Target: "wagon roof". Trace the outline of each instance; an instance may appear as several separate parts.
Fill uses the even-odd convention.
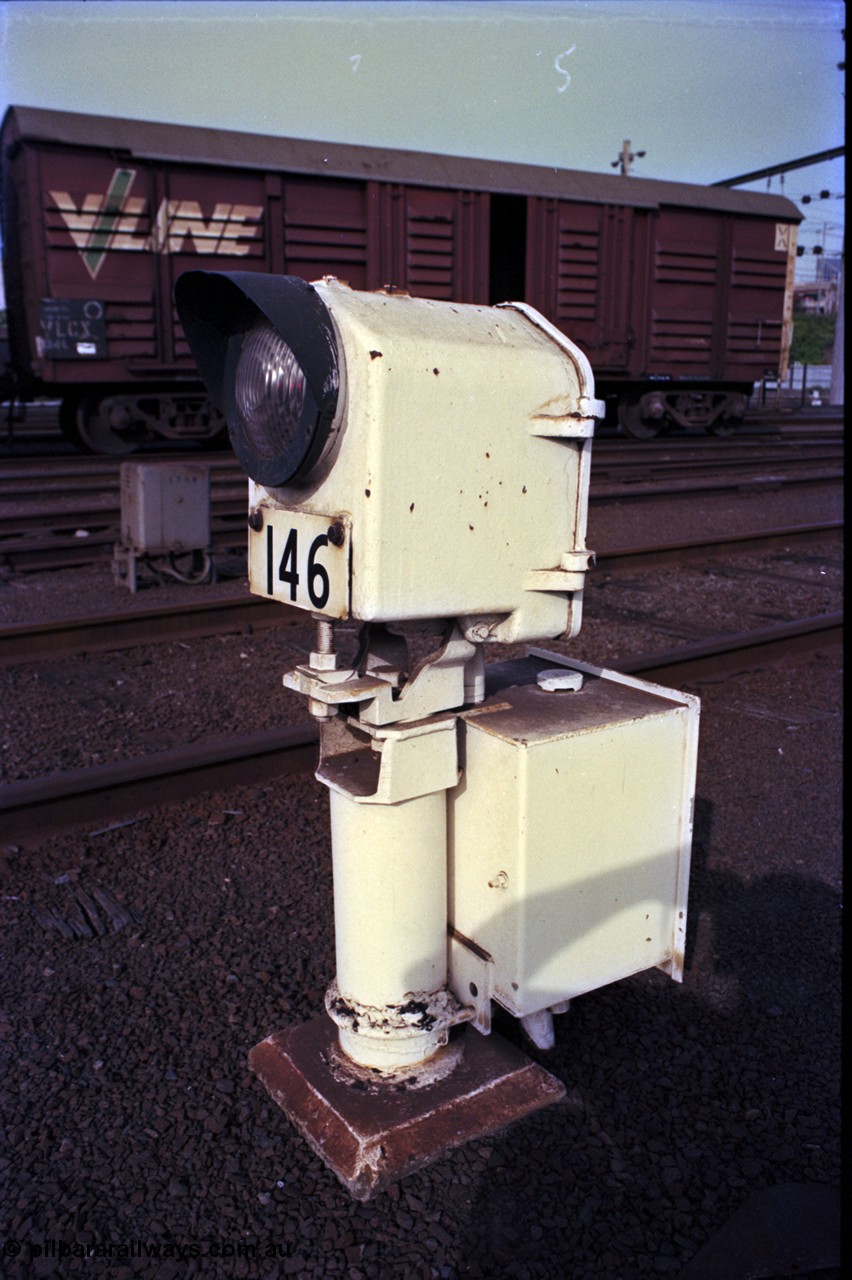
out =
[[[15,121],[17,136],[26,141],[103,149],[137,158],[174,162],[403,183],[435,187],[561,198],[590,203],[628,205],[643,208],[675,205],[768,217],[798,223],[804,215],[785,197],[728,188],[605,174],[520,163],[248,133],[198,126],[182,125],[19,106],[9,107],[1,130],[5,134]]]

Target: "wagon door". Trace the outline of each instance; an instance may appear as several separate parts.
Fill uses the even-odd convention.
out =
[[[729,295],[725,356],[728,378],[754,383],[768,374],[785,377],[792,313],[792,292],[796,245],[796,226],[786,223],[776,223],[766,219],[732,219],[730,235],[731,249]]]
[[[359,290],[367,287],[367,199],[365,183],[317,178],[286,177],[283,181],[283,271],[310,281],[332,274]]]
[[[656,216],[650,267],[646,359],[645,371],[648,375],[673,379],[692,378],[720,378],[724,375],[726,313],[723,228],[725,222],[715,214],[679,208],[662,208]]]
[[[633,268],[632,242],[634,210],[630,207],[545,199],[532,200],[527,233],[527,298],[586,352],[596,372],[625,372],[629,365],[631,346],[630,314]]]
[[[475,303],[488,303],[489,196],[484,193],[425,188],[395,184],[371,184],[371,239],[370,254],[372,289],[391,283],[419,297]]]

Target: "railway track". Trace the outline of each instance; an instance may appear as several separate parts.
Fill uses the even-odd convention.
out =
[[[46,536],[17,539],[7,542],[0,538],[0,565],[13,572],[32,572],[52,570],[109,561],[119,536],[119,529],[116,525],[93,530],[48,532]],[[239,512],[229,516],[215,515],[211,521],[211,540],[214,553],[245,552],[245,502],[243,498]]]
[[[32,458],[0,464],[0,563],[15,572],[54,569],[93,563],[109,558],[120,535],[119,461],[113,459],[77,457],[45,459],[37,463]],[[211,535],[214,549],[220,552],[245,546],[246,480],[231,457],[194,457],[210,470],[211,494]]]
[[[704,447],[685,441],[667,449],[660,447],[649,457],[645,451],[628,447],[601,449],[601,442],[597,441],[592,470],[599,482],[604,478],[615,478],[624,472],[641,479],[648,477],[667,479],[682,474],[692,477],[706,474],[721,475],[742,471],[751,472],[754,468],[778,470],[792,470],[815,466],[830,467],[842,465],[845,450],[839,438],[809,441],[805,446],[801,441],[777,442],[770,448],[763,442],[753,440],[735,442],[722,457],[710,447]]]
[[[121,533],[116,464],[83,459],[54,469],[0,467],[0,563],[10,572],[26,572],[94,563],[110,558]],[[598,451],[589,498],[590,505],[611,502],[655,501],[687,495],[722,495],[733,492],[772,490],[784,486],[832,484],[843,480],[842,454],[839,449],[814,456],[800,453],[786,459],[759,452],[728,475],[720,475],[726,460],[713,453],[714,440],[709,442],[711,457],[702,446],[699,457],[670,458],[657,448],[631,452],[626,462],[618,461],[620,446]],[[218,458],[211,465],[211,532],[214,551],[245,551],[246,481],[232,460]]]
[[[627,569],[660,567],[666,565],[679,565],[717,555],[754,552],[766,552],[774,548],[793,544],[800,545],[828,536],[842,538],[844,523],[841,519],[817,523],[797,525],[718,537],[644,546],[613,548],[596,553],[596,566],[609,572],[617,572]]]
[[[219,634],[247,633],[262,628],[304,624],[305,613],[279,603],[248,595],[232,599],[195,602],[179,606],[105,614],[33,624],[23,623],[0,628],[0,666],[89,652],[127,648]],[[609,573],[687,563],[713,556],[768,551],[777,546],[801,545],[829,537],[842,538],[843,522],[838,520],[766,530],[732,536],[636,547],[614,548],[597,553],[597,567]]]
[[[842,456],[843,428],[829,423],[798,431],[762,433],[719,439],[702,436],[663,437],[640,444],[620,437],[600,435],[595,440],[593,471],[597,473],[634,468],[699,469],[709,467],[721,470],[747,465],[767,466],[774,462],[793,462],[806,456],[833,461]],[[54,495],[67,499],[69,494],[98,493],[116,499],[121,458],[74,455],[41,458],[0,456],[0,498],[24,504],[31,501],[43,507],[45,496]],[[182,452],[144,454],[130,460],[149,462],[181,461],[203,464],[210,470],[212,487],[228,483],[245,487],[245,477],[230,452]]]
[[[97,493],[113,501],[119,485],[119,462],[106,458],[78,456],[60,458],[9,460],[0,461],[0,499],[44,504],[45,497],[58,495],[67,498],[69,494]],[[210,472],[212,490],[221,485],[239,485],[245,494],[245,476],[230,455],[184,455],[157,455],[149,460],[161,462],[177,461],[203,464]]]
[[[6,844],[22,846],[79,826],[102,830],[144,809],[177,802],[211,790],[226,790],[245,784],[255,785],[314,768],[318,730],[314,723],[264,731],[236,738],[220,738],[206,743],[0,786],[0,816]],[[718,636],[699,643],[652,653],[628,655],[609,664],[610,668],[665,684],[713,680],[802,653],[842,644],[842,614],[835,613],[730,635]]]
[[[10,427],[8,402],[0,403],[0,447],[24,449],[29,445],[49,442],[62,447],[69,457],[80,457],[79,451],[63,437],[59,423],[59,401],[31,402],[16,407]],[[818,409],[800,405],[779,408],[753,403],[742,425],[733,438],[737,440],[770,431],[774,433],[807,427],[843,425],[844,419],[842,408],[825,405]],[[702,435],[696,431],[694,438],[701,439]],[[724,443],[730,443],[731,437],[726,437]],[[146,457],[144,452],[133,456]]]
[[[723,478],[717,478],[718,472],[709,472],[704,475],[692,473],[689,478],[680,479],[676,476],[666,478],[645,474],[626,474],[623,478],[613,477],[607,485],[600,479],[591,488],[589,498],[590,507],[613,501],[651,501],[693,494],[706,496],[765,491],[796,487],[833,484],[843,480],[843,466],[827,466],[826,468],[803,473],[798,468],[794,471],[782,468],[760,471],[741,471]]]

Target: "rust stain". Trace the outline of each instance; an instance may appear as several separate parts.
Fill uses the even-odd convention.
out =
[[[489,963],[493,962],[493,958],[491,954],[479,944],[465,935],[454,926],[450,924],[447,929],[450,935],[484,962]]]
[[[509,702],[504,701],[492,704],[482,705],[472,708],[464,713],[464,719],[469,719],[496,712],[513,710],[513,704]]]
[[[429,1011],[428,1006],[425,1002],[412,999],[404,1005],[397,1006],[397,1012],[408,1019],[413,1019],[411,1025],[425,1031],[431,1030],[435,1023],[436,1019]]]

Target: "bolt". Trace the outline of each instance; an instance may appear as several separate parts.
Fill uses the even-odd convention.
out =
[[[334,624],[326,619],[316,618],[316,652],[319,654],[330,654],[334,652]]]
[[[327,535],[329,542],[336,547],[342,546],[345,539],[345,530],[343,525],[339,520],[328,528]]]
[[[251,530],[257,532],[262,529],[264,521],[263,510],[259,508],[252,511],[248,517],[248,525]]]

